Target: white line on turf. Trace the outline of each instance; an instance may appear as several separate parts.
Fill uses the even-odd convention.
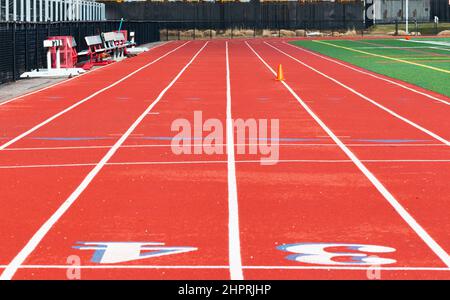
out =
[[[298,47],[289,43],[283,42],[283,43],[296,49],[306,52],[323,59],[345,67],[362,74],[364,74],[392,84],[413,92],[434,100],[442,103],[450,106],[450,102],[439,98],[424,92],[418,90],[387,78],[383,77],[377,75],[351,66],[334,59],[325,56],[303,48]]]
[[[229,265],[77,265],[21,265],[18,269],[101,269],[175,269],[228,269]],[[256,265],[254,266],[242,266],[242,269],[255,270],[351,270],[371,270],[396,271],[442,271],[446,272],[450,271],[450,268],[440,267],[387,267],[375,266],[368,267],[346,266],[284,266]],[[0,265],[0,268],[4,268],[4,265]]]
[[[124,142],[128,137],[143,120],[146,116],[160,100],[165,94],[175,83],[206,46],[208,43],[207,41],[196,53],[191,59],[181,70],[169,84],[162,90],[158,96],[132,124],[89,173],[72,193],[53,214],[35,233],[27,243],[7,266],[0,276],[0,280],[10,280],[18,269],[38,245],[55,224],[79,197],[81,193],[85,190],[95,177]]]
[[[228,163],[228,160],[193,160],[191,161],[145,161],[123,162],[116,162],[104,164],[107,166],[116,166],[139,165],[160,165],[205,164],[215,164]],[[51,168],[74,167],[96,166],[96,163],[67,163],[65,164],[41,164],[19,165],[0,165],[0,169],[14,169],[37,168]],[[360,159],[361,162],[374,163],[449,163],[450,159],[402,159],[394,160],[396,159],[386,160],[381,159],[379,160],[368,160]],[[277,160],[265,160],[269,163],[277,164],[278,163],[353,163],[352,160],[336,159],[328,159],[330,160],[323,159],[319,160],[309,159],[297,159],[285,160],[279,159]],[[260,163],[260,160],[236,160],[235,163]]]
[[[79,101],[67,108],[54,115],[23,133],[19,135],[5,143],[0,146],[0,151],[3,150],[21,139],[26,136],[30,134],[64,114],[68,112],[89,100],[124,81],[137,73],[153,64],[189,43],[189,41],[166,53],[158,58],[143,66],[132,72],[104,88],[101,89],[87,97]]]
[[[450,49],[446,49],[437,47],[429,47],[429,48],[437,50],[448,51],[450,51]]]
[[[315,72],[328,79],[343,87],[361,98],[373,104],[384,111],[401,120],[421,131],[426,134],[443,143],[448,146],[450,146],[450,141],[447,140],[433,132],[404,117],[391,110],[359,92],[332,77],[327,75],[292,56],[276,47],[264,41],[265,44],[279,52],[294,60],[299,63]]]
[[[231,109],[231,89],[230,74],[229,57],[228,42],[225,42],[226,60],[226,136],[228,180],[228,210],[229,218],[228,222],[229,240],[229,254],[230,274],[231,280],[242,280],[243,278],[240,243],[239,217],[238,208],[238,202],[236,178],[234,144],[234,136],[233,123]]]
[[[284,86],[299,103],[303,108],[335,142],[341,149],[353,162],[368,179],[380,193],[403,219],[416,233],[425,243],[442,261],[447,267],[450,267],[450,256],[408,212],[388,190],[384,186],[375,175],[372,174],[367,168],[356,156],[333,132],[310,108],[298,95],[285,81],[280,81]],[[276,77],[276,72],[267,63],[246,41],[245,43],[250,49],[267,68]]]
[[[50,85],[21,95],[15,97],[4,101],[0,103],[0,107],[1,106],[19,99],[32,95],[37,93],[54,87],[71,81],[92,73],[99,70],[102,70],[110,66],[115,65],[113,64],[108,64],[108,65],[97,68],[88,72],[83,73],[79,75]],[[169,42],[167,43],[163,43],[151,48],[149,53],[153,50],[158,48],[164,45],[166,45],[173,42]]]

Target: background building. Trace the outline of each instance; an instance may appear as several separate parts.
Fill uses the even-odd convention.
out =
[[[40,22],[55,21],[66,21],[101,20],[105,19],[105,4],[92,0],[0,0],[0,21]]]

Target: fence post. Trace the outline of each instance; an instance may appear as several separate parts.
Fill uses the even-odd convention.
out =
[[[395,34],[397,37],[398,33],[398,20],[395,20]]]
[[[28,35],[28,28],[30,25],[31,24],[27,22],[26,24],[25,22],[25,30],[24,28],[25,36],[25,71],[28,71],[28,67],[29,63],[28,62],[29,58],[29,54]]]
[[[17,25],[15,20],[12,27],[13,29],[12,35],[13,33],[12,40],[12,54],[13,72],[13,81],[17,80],[16,79],[16,33]]]
[[[77,24],[77,29],[78,33],[77,38],[77,45],[80,45],[81,47],[81,38],[80,25],[80,21],[78,21]]]
[[[39,46],[38,37],[39,39],[38,31],[39,25],[35,23],[34,28],[35,26],[35,66],[33,66],[37,69],[39,69],[39,63],[38,59],[39,55],[38,56],[39,49],[38,44]]]

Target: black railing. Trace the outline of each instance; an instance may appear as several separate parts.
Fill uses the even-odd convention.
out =
[[[411,19],[408,23],[408,30],[409,34],[418,35],[423,35],[432,36],[440,34],[441,32],[450,30],[450,22],[438,22],[428,21],[428,22]],[[369,29],[374,33],[385,33],[397,35],[402,35],[406,33],[406,21],[402,20],[395,20],[391,22],[387,22],[377,21],[375,25]]]
[[[194,20],[190,21],[158,21],[161,41],[172,40],[195,39],[226,38],[236,38],[243,37],[247,38],[258,37],[301,37],[305,36],[307,32],[316,31],[326,34],[352,32],[359,35],[363,34],[364,26],[363,22],[359,20],[331,21],[327,20],[319,21],[297,22],[273,22],[269,21],[251,22],[216,22],[206,21],[198,22]]]
[[[87,48],[83,37],[109,31],[118,30],[120,21],[84,21],[81,22],[30,23],[10,22],[0,22],[0,83],[15,80],[19,78],[20,74],[31,69],[42,68],[46,67],[45,49],[43,47],[43,40],[50,36],[60,36],[69,35],[74,37],[77,43],[77,50],[79,51]],[[125,21],[122,25],[122,29],[135,32],[135,39],[138,44],[153,42],[159,40],[159,24],[155,22],[135,21]]]

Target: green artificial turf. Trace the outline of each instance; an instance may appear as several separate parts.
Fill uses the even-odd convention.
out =
[[[292,44],[303,47],[328,56],[342,60],[374,72],[405,81],[442,94],[450,98],[450,38],[442,38],[436,39],[412,39],[419,42],[412,42],[399,39],[359,40],[326,40],[318,41],[310,40],[294,41]],[[372,55],[371,54],[379,55],[415,63],[420,65],[414,65],[399,61]],[[437,45],[436,42],[445,43],[444,45]],[[349,48],[350,49],[339,48],[332,45]]]

